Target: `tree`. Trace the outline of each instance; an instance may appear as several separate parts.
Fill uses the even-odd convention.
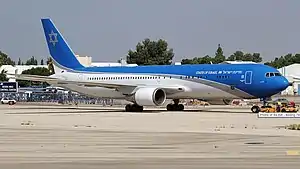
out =
[[[245,54],[241,51],[237,51],[231,55],[226,59],[229,61],[250,61],[255,62],[259,63],[257,62],[262,62],[262,56],[261,58],[260,53],[252,53],[254,54],[249,53],[245,53]]]
[[[50,72],[50,74],[54,74],[55,73],[53,63],[53,61],[51,57],[50,56],[47,60],[48,69]]]
[[[3,70],[2,70],[0,74],[0,82],[7,81],[8,81],[8,79],[4,73],[6,72]]]
[[[251,61],[256,62],[258,62],[256,63],[262,62],[262,56],[261,58],[260,53],[253,53],[252,57],[253,55],[253,60]]]
[[[223,62],[227,59],[226,58],[223,54],[223,50],[220,45],[219,43],[218,46],[217,50],[215,54],[214,63],[217,63],[215,64]]]
[[[213,62],[214,60],[215,59],[210,57],[210,56],[207,55],[203,57],[195,57],[192,59],[182,59],[181,64],[209,64]]]
[[[33,56],[28,60],[26,61],[25,65],[38,65],[38,63],[37,58],[36,60],[34,56]]]
[[[41,59],[40,65],[44,65],[44,61],[45,60]]]
[[[44,76],[48,76],[50,75],[50,71],[46,68],[42,67],[35,67],[37,68],[33,68],[26,70],[23,71],[22,74],[37,75]]]
[[[45,76],[49,76],[50,74],[50,73],[49,69],[42,67],[36,67],[38,68],[33,68],[26,70],[23,71],[22,74],[36,75]],[[26,87],[32,85],[30,84],[43,85],[48,85],[47,83],[43,82],[31,82],[23,80],[18,80],[19,85],[22,87]]]
[[[18,64],[19,65],[23,64],[22,63],[20,58],[19,57]]]
[[[242,51],[237,51],[231,55],[226,59],[229,61],[235,61],[240,60],[240,62],[243,58],[244,54]]]
[[[0,51],[0,66],[5,65],[13,65],[14,67],[15,63],[12,59],[11,61],[11,59],[8,55]]]
[[[12,59],[11,61],[11,58],[9,56],[1,51],[0,52],[0,66],[5,65],[13,65],[14,67],[15,63]],[[0,74],[0,81],[8,81],[8,80],[5,74],[6,71],[2,70]]]
[[[296,63],[300,63],[300,54],[297,54],[293,55],[290,53],[288,54],[284,55],[286,56],[281,56],[280,58],[276,57],[273,61],[269,62],[266,62],[265,65],[268,65],[278,69],[279,68],[290,65]]]
[[[164,40],[160,39],[157,41],[152,41],[148,38],[140,42],[136,45],[136,49],[135,51],[129,50],[127,57],[127,63],[131,64],[144,65],[170,65],[174,56],[173,49],[168,49],[168,43]]]

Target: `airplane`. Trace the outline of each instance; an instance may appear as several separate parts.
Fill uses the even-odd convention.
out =
[[[180,99],[201,99],[209,101],[221,101],[233,99],[244,99],[267,98],[282,91],[289,86],[288,80],[280,74],[278,70],[272,67],[265,65],[256,63],[234,64],[204,64],[182,65],[153,65],[128,67],[124,66],[100,67],[93,67],[83,66],[77,59],[74,53],[64,38],[50,18],[43,18],[41,21],[49,52],[54,64],[55,70],[55,74],[48,76],[27,75],[23,74],[18,75],[14,73],[15,79],[46,82],[54,86],[60,87],[86,95],[96,97],[118,99],[123,99],[132,103],[125,106],[125,112],[142,112],[145,106],[161,106],[165,104],[167,100],[174,101],[166,106],[167,111],[184,111],[184,105],[179,103]]]

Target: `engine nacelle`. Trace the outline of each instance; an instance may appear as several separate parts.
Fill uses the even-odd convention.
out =
[[[134,102],[139,105],[142,106],[159,106],[164,104],[166,100],[166,94],[164,90],[159,88],[150,88],[146,87],[144,88],[139,88],[135,93],[129,100],[130,101]]]

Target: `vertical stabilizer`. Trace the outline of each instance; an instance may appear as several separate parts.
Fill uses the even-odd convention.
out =
[[[44,31],[45,36],[50,54],[53,60],[53,62],[58,72],[59,70],[60,69],[73,70],[79,68],[83,68],[84,66],[80,63],[67,43],[61,34],[50,19],[41,19],[42,24]]]

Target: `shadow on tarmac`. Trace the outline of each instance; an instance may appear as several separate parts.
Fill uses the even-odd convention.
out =
[[[236,112],[229,110],[223,110],[203,109],[189,109],[182,111],[176,111],[158,110],[143,110],[143,112],[124,112],[126,111],[122,108],[118,109],[100,108],[87,108],[81,107],[75,108],[77,107],[73,107],[67,108],[69,107],[66,107],[62,108],[54,108],[57,110],[63,109],[64,110],[77,110],[73,112],[58,111],[54,112],[52,111],[42,112],[38,112],[10,113],[5,113],[8,114],[78,114],[97,113],[121,113],[119,112],[134,114],[140,114],[159,113],[199,113],[203,112],[222,113],[241,113],[245,114],[245,113],[249,114],[253,114],[249,109],[249,112]],[[39,107],[31,108],[27,108],[23,107],[25,108],[17,108],[19,109],[23,109],[32,110],[37,109],[35,110],[42,109],[46,109],[53,110],[53,108],[37,108]]]

